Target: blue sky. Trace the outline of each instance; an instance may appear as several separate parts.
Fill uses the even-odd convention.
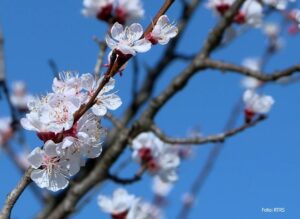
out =
[[[190,218],[195,219],[201,218],[214,219],[225,218],[238,219],[269,218],[276,219],[282,218],[293,219],[300,218],[300,212],[297,204],[300,200],[300,176],[299,172],[300,162],[300,121],[299,117],[300,107],[300,87],[297,83],[286,86],[276,84],[265,87],[264,91],[274,97],[276,102],[267,120],[256,127],[226,141],[225,147],[197,199]],[[83,17],[80,12],[82,5],[82,1],[66,0],[39,1],[35,0],[0,0],[0,18],[5,38],[5,53],[8,81],[22,80],[26,82],[31,93],[37,95],[45,93],[50,90],[53,77],[48,64],[48,59],[55,59],[60,70],[75,70],[83,73],[92,71],[95,65],[98,49],[91,37],[95,35],[102,39],[107,27],[96,20]],[[185,136],[192,127],[200,127],[204,135],[221,132],[233,106],[243,91],[240,85],[241,76],[234,74],[222,74],[217,71],[205,71],[195,76],[186,89],[173,98],[159,114],[156,119],[157,124],[168,134],[174,136]],[[205,145],[195,149],[196,154],[191,160],[184,163],[179,170],[180,178],[170,196],[170,202],[165,212],[166,218],[175,218],[181,205],[181,195],[188,190],[199,170],[204,164],[212,145]],[[214,58],[239,63],[245,58],[259,56],[263,53],[266,42],[260,30],[253,30],[234,41],[232,45],[213,54]],[[188,54],[194,54],[200,49],[207,35],[217,20],[202,4],[197,11],[179,47],[179,51]],[[267,72],[284,68],[299,62],[300,41],[298,36],[291,37],[285,34],[286,46],[281,52],[273,57],[266,67]],[[0,152],[0,169],[2,173],[0,189],[0,203],[4,202],[5,196],[16,184],[20,176],[12,163],[6,157],[4,153]],[[28,219],[33,217],[41,207],[28,188],[13,210],[13,218]],[[131,64],[122,76],[117,78],[117,89],[125,104],[115,114],[120,115],[130,101]],[[155,92],[157,95],[187,64],[179,61],[170,65],[160,80]],[[146,176],[143,181],[127,188],[131,192],[148,200],[152,200],[151,183],[150,177]],[[73,218],[110,218],[99,210],[95,198]],[[139,61],[152,67],[159,58],[163,47],[157,46],[147,53],[138,56]],[[144,1],[146,15],[142,23],[146,27],[163,1]],[[262,213],[261,208],[285,207],[285,214],[270,214]],[[26,132],[31,148],[41,145],[34,133]],[[179,0],[167,14],[174,21],[179,13]],[[116,186],[110,184],[97,193],[110,194]],[[7,107],[2,100],[0,116],[8,115]],[[137,167],[133,165],[121,175],[130,176]],[[127,153],[120,159],[126,159]],[[278,20],[275,15],[271,19]],[[238,124],[242,124],[241,117]]]

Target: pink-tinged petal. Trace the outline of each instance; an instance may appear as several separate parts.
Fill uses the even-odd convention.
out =
[[[151,49],[151,45],[152,45],[150,41],[149,43],[149,41],[145,39],[143,39],[136,41],[134,44],[133,49],[136,51],[141,53],[149,51]]]

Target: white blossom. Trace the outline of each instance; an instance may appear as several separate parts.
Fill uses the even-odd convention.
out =
[[[119,96],[118,96],[114,93],[107,93],[109,92],[114,88],[115,84],[115,81],[112,77],[109,81],[103,88],[98,95],[96,99],[96,103],[93,105],[92,110],[93,113],[98,116],[103,116],[106,114],[108,108],[110,110],[115,110],[121,106],[122,102]],[[84,74],[81,76],[83,89],[87,91],[88,93],[88,97],[90,97],[94,95],[94,93],[104,78],[103,75],[97,82],[94,77],[94,76],[88,73],[89,74]]]
[[[274,99],[270,96],[262,95],[257,94],[254,90],[246,90],[243,96],[243,98],[245,105],[247,111],[249,112],[261,114],[265,114],[269,112],[271,108],[274,103]]]
[[[180,159],[176,148],[164,143],[159,139],[151,132],[146,132],[139,135],[134,139],[132,145],[133,151],[132,158],[142,165],[146,165],[148,171],[152,174],[159,176],[162,181],[166,182],[172,182],[176,181],[178,177],[176,172],[178,167],[180,163]]]
[[[30,99],[32,99],[32,96],[28,94],[26,90],[26,86],[24,82],[18,81],[16,82],[14,82],[13,85],[12,93],[10,97],[11,102],[15,108],[16,108],[21,111],[27,111],[27,104]]]
[[[59,155],[56,150],[62,143],[56,144],[51,140],[46,142],[43,149],[38,147],[33,150],[28,156],[28,160],[32,168],[34,168],[31,174],[31,178],[40,188],[46,188],[54,192],[65,188],[69,185],[68,177],[75,175],[78,171],[78,164],[71,159],[67,159]]]
[[[101,195],[98,196],[98,204],[102,210],[103,211],[113,216],[113,218],[126,218],[127,214],[135,203],[136,203],[138,199],[133,195],[127,194],[129,193],[125,190],[121,188],[115,190],[112,196],[113,197],[108,197]]]
[[[175,25],[171,24],[167,16],[168,15],[162,15],[158,20],[156,24],[153,28],[152,32],[147,36],[146,37],[152,44],[156,44],[158,43],[162,45],[164,45],[168,43],[170,39],[175,37],[178,33],[178,29]]]
[[[151,47],[151,43],[147,40],[145,38],[141,38],[143,34],[143,29],[141,25],[137,23],[134,23],[124,29],[122,25],[117,22],[116,22],[111,29],[111,36],[107,35],[106,38],[107,45],[113,50],[117,50],[121,52],[122,54],[127,55],[134,55],[138,52],[147,52]]]

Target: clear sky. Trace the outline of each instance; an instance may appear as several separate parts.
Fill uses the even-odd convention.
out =
[[[203,218],[210,219],[228,218],[233,219],[259,219],[263,218],[294,219],[300,218],[299,202],[300,198],[300,137],[299,133],[300,127],[300,84],[285,86],[274,84],[266,87],[264,91],[274,97],[276,102],[267,120],[256,127],[226,141],[225,147],[197,199],[190,218],[195,219]],[[48,59],[55,59],[60,70],[75,70],[83,73],[92,71],[95,65],[98,49],[91,37],[95,35],[102,39],[107,26],[91,18],[86,18],[81,15],[82,2],[78,0],[54,0],[50,1],[32,0],[0,0],[0,20],[5,38],[5,53],[8,81],[22,80],[26,82],[31,93],[37,95],[45,93],[50,90],[53,76],[48,64]],[[244,90],[240,86],[241,75],[223,74],[217,71],[206,71],[195,76],[187,88],[169,102],[155,120],[164,131],[173,136],[185,136],[192,127],[200,127],[204,135],[221,132],[233,106]],[[204,164],[212,145],[205,145],[194,149],[195,153],[192,159],[182,164],[179,170],[180,178],[170,196],[170,201],[165,213],[167,219],[175,218],[181,205],[181,195],[188,190],[199,170]],[[213,54],[215,58],[241,64],[243,58],[261,56],[266,42],[260,30],[253,30],[242,36],[230,46]],[[180,44],[179,51],[188,54],[194,54],[200,49],[207,35],[217,20],[210,12],[201,5]],[[299,35],[291,37],[285,34],[285,48],[271,59],[266,68],[268,72],[281,69],[300,62],[300,44]],[[1,206],[6,195],[16,184],[20,177],[14,166],[6,157],[4,153],[0,151],[0,200]],[[41,207],[28,188],[14,209],[12,218],[25,219],[32,218]],[[117,89],[125,104],[115,114],[120,115],[130,101],[131,64],[122,77],[117,77]],[[183,61],[171,65],[160,80],[155,92],[157,94],[187,65]],[[152,197],[150,177],[146,176],[141,182],[127,188],[131,192],[150,201]],[[99,210],[95,198],[73,218],[110,218]],[[153,66],[160,56],[163,47],[157,46],[147,53],[138,56],[142,68],[146,65]],[[144,1],[146,15],[142,23],[146,26],[154,15],[162,1]],[[287,210],[284,214],[267,214],[261,212],[261,208],[272,208],[281,206]],[[179,11],[180,1],[177,1],[168,13],[169,17],[176,21]],[[41,144],[33,133],[26,132],[32,149]],[[109,194],[117,186],[111,184],[96,193]],[[0,110],[0,116],[8,115],[7,109],[2,100]],[[136,164],[121,175],[131,176],[136,168]],[[242,125],[242,117],[238,122]],[[127,154],[120,159],[126,159]],[[271,19],[278,20],[275,16]]]

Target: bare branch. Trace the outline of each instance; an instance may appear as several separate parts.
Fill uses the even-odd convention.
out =
[[[183,144],[194,145],[199,145],[208,143],[212,143],[223,142],[228,138],[238,134],[244,131],[249,128],[254,126],[260,122],[266,119],[266,117],[264,116],[259,116],[258,118],[237,128],[232,129],[223,133],[218,134],[205,137],[184,138],[171,138],[165,135],[157,126],[153,125],[151,127],[151,131],[152,131],[163,141],[170,144],[185,145]]]
[[[275,72],[271,74],[267,74],[263,72],[258,71],[254,71],[248,68],[229,63],[213,60],[208,59],[204,61],[203,65],[209,68],[219,70],[223,72],[227,72],[228,71],[237,73],[242,75],[247,76],[253,77],[264,82],[275,81],[284,77],[287,77],[292,75],[296,73],[300,73],[300,64],[295,65],[283,70],[279,71],[275,71]]]

